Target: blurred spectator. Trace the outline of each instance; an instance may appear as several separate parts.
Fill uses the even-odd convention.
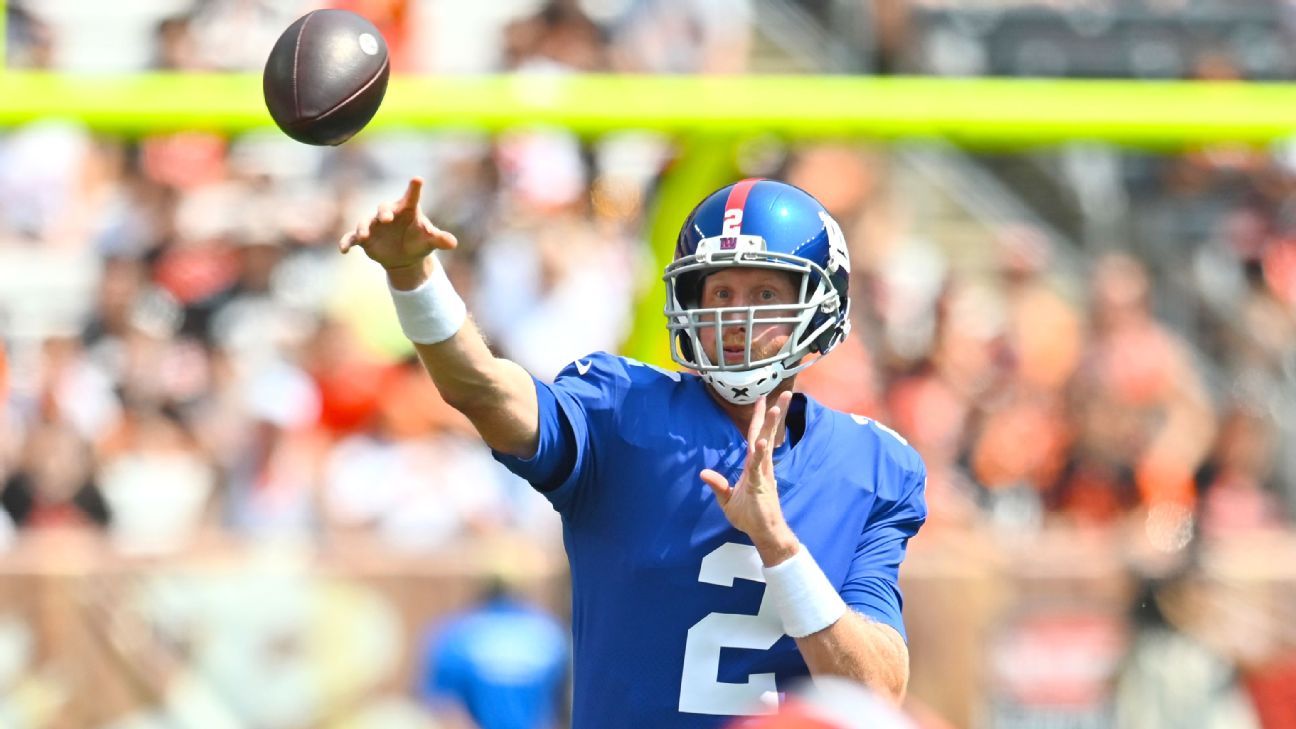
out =
[[[942,525],[967,526],[979,523],[982,519],[976,484],[963,461],[967,439],[966,429],[970,411],[969,404],[941,379],[928,370],[921,370],[895,379],[888,390],[885,410],[891,426],[903,434],[923,456],[928,468],[929,527]]]
[[[282,31],[303,14],[324,4],[321,0],[204,0],[195,4],[190,23],[193,44],[202,67],[215,70],[261,70],[271,48]]]
[[[1126,255],[1107,255],[1097,262],[1093,275],[1093,336],[1076,383],[1075,404],[1078,409],[1076,449],[1060,494],[1060,505],[1079,517],[1106,518],[1138,504],[1151,508],[1163,506],[1185,516],[1197,501],[1192,477],[1208,453],[1215,432],[1214,409],[1197,368],[1182,341],[1154,319],[1149,308],[1150,284],[1142,265]]]
[[[508,584],[509,577],[498,577],[489,586],[476,605],[429,627],[425,635],[417,672],[417,693],[428,706],[440,713],[451,727],[490,729],[557,729],[565,710],[569,655],[567,629],[556,617],[526,600]]]
[[[1203,628],[1200,604],[1211,599],[1191,575],[1178,574],[1160,578],[1145,578],[1136,597],[1133,623],[1136,632],[1116,689],[1115,726],[1152,729],[1190,727],[1206,729],[1247,729],[1260,727],[1251,704],[1239,684],[1236,664],[1209,643],[1199,631]],[[1216,625],[1211,630],[1228,632],[1229,628]]]
[[[1279,528],[1284,514],[1284,507],[1279,501],[1279,490],[1271,483],[1277,435],[1271,421],[1260,408],[1235,404],[1224,415],[1212,452],[1195,475],[1197,490],[1202,494],[1201,515],[1201,530],[1206,537],[1222,537],[1232,534],[1251,534]]]
[[[580,352],[616,349],[628,333],[638,260],[624,231],[597,224],[589,205],[589,176],[577,139],[564,132],[538,132],[507,136],[499,144],[497,161],[502,173],[502,207],[509,212],[506,221],[490,232],[478,251],[479,277],[475,290],[483,295],[473,302],[484,333],[507,355],[540,377],[550,379]]]
[[[608,64],[604,32],[585,14],[577,0],[547,0],[535,14],[512,22],[504,30],[504,68],[513,71],[560,69],[570,71],[590,72],[607,70]]]
[[[618,19],[613,30],[613,50],[616,68],[620,71],[646,73],[736,74],[748,71],[753,40],[752,22],[755,10],[750,0],[636,0],[628,11]]]
[[[370,534],[392,547],[426,551],[450,545],[453,540],[477,531],[488,531],[506,526],[512,514],[502,478],[487,449],[474,439],[448,437],[395,440],[380,423],[371,433],[358,433],[342,439],[330,452],[323,468],[325,514],[330,528],[341,535]]]
[[[260,360],[252,367],[223,368],[220,373],[223,401],[204,414],[206,449],[216,454],[227,485],[223,512],[227,524],[239,533],[267,538],[285,537],[308,538],[317,533],[321,522],[317,484],[321,477],[321,459],[326,458],[330,444],[329,435],[318,428],[322,399],[316,382],[299,367],[281,360]]]
[[[493,292],[480,311],[483,329],[502,351],[543,379],[551,379],[573,359],[572,351],[616,350],[627,333],[632,295],[633,262],[628,260],[621,241],[604,239],[582,219],[568,216],[525,231],[512,231],[484,245],[482,275],[478,290]]]
[[[5,65],[10,68],[47,69],[52,65],[54,54],[53,30],[40,18],[30,12],[21,1],[7,3],[5,11]]]
[[[1049,244],[1038,231],[1022,226],[999,231],[995,254],[1003,305],[1001,328],[986,343],[986,354],[991,360],[990,389],[974,401],[975,422],[970,424],[969,466],[976,481],[986,488],[990,511],[1020,526],[1023,519],[1038,528],[1041,507],[1056,506],[1052,493],[1066,465],[1072,436],[1065,396],[1066,389],[1078,366],[1084,341],[1082,314],[1047,277],[1050,263]],[[1022,449],[1021,443],[1032,442],[1032,448]]]
[[[267,359],[294,349],[302,343],[313,325],[314,313],[300,311],[275,281],[276,274],[283,274],[289,268],[283,263],[288,256],[286,246],[257,234],[242,234],[233,239],[236,274],[229,286],[205,302],[204,308],[210,312],[207,332],[212,342],[225,349],[238,351],[246,359]]]
[[[874,57],[869,65],[881,74],[901,74],[913,66],[912,58],[919,49],[920,45],[914,36],[913,4],[905,0],[868,0],[868,8],[873,44],[872,50]]]
[[[335,536],[369,534],[394,547],[424,551],[449,545],[451,540],[472,534],[519,528],[518,517],[527,511],[519,507],[509,487],[516,479],[496,463],[478,437],[467,429],[461,416],[448,409],[427,381],[421,365],[412,363],[403,368],[390,366],[367,372],[337,368],[346,378],[332,381],[339,396],[351,385],[365,383],[363,410],[351,410],[345,421],[335,415],[333,429],[338,437],[323,459],[321,471],[323,517],[326,528]],[[422,402],[427,409],[411,415],[410,402]],[[329,413],[329,387],[325,386],[324,414]]]
[[[163,71],[201,71],[206,69],[199,53],[193,30],[194,17],[190,14],[182,14],[165,18],[158,22],[155,31],[155,56],[150,64],[152,69]]]
[[[353,328],[330,318],[321,321],[314,335],[305,346],[306,369],[319,393],[319,424],[329,434],[339,437],[366,430],[378,419],[382,396],[396,372],[393,365],[361,347]]]
[[[86,246],[87,218],[99,212],[95,209],[98,181],[94,170],[96,150],[88,132],[79,126],[65,122],[49,121],[29,125],[5,136],[0,147],[0,217],[7,232],[34,241],[61,246]]]
[[[216,474],[210,460],[179,413],[170,407],[132,404],[123,411],[121,419],[100,443],[98,476],[105,500],[113,512],[112,535],[118,548],[126,552],[169,552],[187,546],[200,536],[203,529],[215,523],[211,501],[216,488]]]
[[[31,392],[23,394],[30,398],[28,415],[35,421],[56,420],[69,424],[85,439],[92,442],[101,437],[120,415],[121,407],[117,392],[119,372],[110,370],[89,359],[79,343],[72,338],[52,337],[41,343],[38,356],[39,368],[35,382],[30,383]]]
[[[146,290],[148,285],[149,269],[142,260],[123,257],[109,257],[104,260],[95,304],[81,332],[82,343],[90,350],[114,348],[122,345],[136,326],[150,327],[141,319],[144,314]],[[104,353],[100,359],[108,361],[115,359],[112,353]]]
[[[0,501],[13,524],[22,529],[104,527],[112,521],[110,509],[96,481],[90,445],[70,427],[53,421],[35,425],[27,435],[25,447],[16,468],[5,481]]]

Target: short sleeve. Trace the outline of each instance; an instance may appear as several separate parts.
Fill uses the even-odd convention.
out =
[[[916,534],[925,521],[927,514],[925,496],[926,470],[916,453],[909,449],[913,462],[894,468],[895,478],[878,486],[877,496],[843,586],[842,597],[850,607],[868,617],[891,626],[907,641],[902,615],[902,597],[898,584],[899,566],[905,558],[908,540]]]
[[[590,480],[593,469],[595,445],[612,428],[612,417],[629,387],[629,378],[622,359],[603,353],[597,353],[575,361],[562,370],[551,385],[535,379],[539,414],[539,434],[537,452],[529,458],[520,458],[497,452],[492,453],[497,460],[526,481],[548,498],[556,510],[563,511],[568,508],[584,483]]]

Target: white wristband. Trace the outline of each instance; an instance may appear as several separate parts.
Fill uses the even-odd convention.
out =
[[[794,556],[772,567],[763,567],[768,593],[783,623],[785,633],[794,638],[804,637],[829,627],[845,614],[847,606],[803,544]]]
[[[392,288],[389,280],[389,289],[402,330],[411,341],[420,344],[434,344],[447,340],[460,330],[467,317],[466,305],[451,284],[441,264],[437,261],[428,280],[413,290],[405,291]]]

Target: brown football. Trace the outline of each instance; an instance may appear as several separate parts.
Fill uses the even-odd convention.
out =
[[[387,44],[377,28],[365,18],[349,11],[326,9],[308,13],[291,24],[277,40],[268,58],[263,75],[263,95],[271,116],[282,131],[297,141],[315,145],[339,145],[360,131],[375,115],[385,94],[390,72]]]

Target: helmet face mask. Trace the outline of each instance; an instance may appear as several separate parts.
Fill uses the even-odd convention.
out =
[[[712,194],[695,209],[684,226],[674,260],[665,270],[667,302],[665,311],[673,361],[696,372],[726,400],[735,404],[749,404],[772,391],[783,381],[812,364],[845,337],[849,330],[846,282],[849,271],[844,239],[838,226],[814,198],[792,186],[770,180],[747,180]],[[796,301],[765,305],[701,308],[701,294],[706,276],[727,268],[778,270],[793,274],[798,293]],[[782,325],[791,329],[781,348],[773,353],[754,351],[760,330]],[[745,330],[744,356],[735,361],[725,361],[722,344],[727,332]],[[747,186],[740,199],[762,203],[742,227],[743,210],[733,205],[735,188]],[[703,343],[713,343],[718,362],[712,362]]]

